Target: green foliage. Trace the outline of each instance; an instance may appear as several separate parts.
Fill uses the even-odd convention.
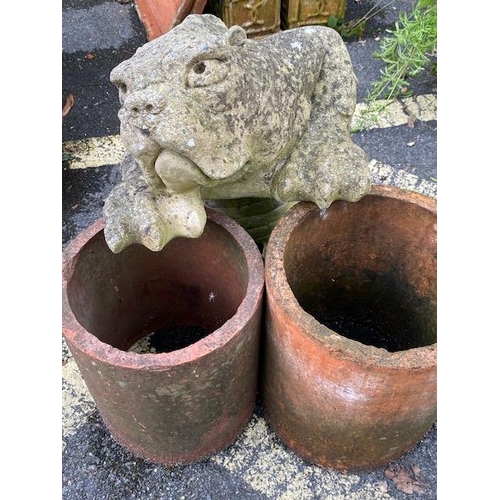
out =
[[[340,34],[343,39],[349,38],[355,36],[362,37],[367,20],[363,18],[361,19],[356,19],[352,20],[345,24],[343,18],[338,18],[332,15],[330,15],[327,22],[328,26],[336,30]]]
[[[374,57],[382,60],[386,64],[381,71],[381,78],[372,84],[373,88],[368,97],[366,102],[372,102],[378,99],[392,99],[411,95],[408,78],[415,77],[421,73],[430,62],[430,55],[435,53],[437,49],[437,0],[419,0],[410,14],[401,12],[394,30],[386,30],[392,35],[382,40],[379,50],[374,53]]]

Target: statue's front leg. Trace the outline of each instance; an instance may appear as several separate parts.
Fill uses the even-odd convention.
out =
[[[155,250],[159,248],[164,238],[165,226],[157,207],[155,196],[145,180],[134,158],[130,155],[126,155],[121,165],[123,181],[114,187],[105,202],[103,212],[105,223],[104,233],[107,244],[114,253],[118,253],[126,247],[135,243],[141,243],[151,250]]]
[[[206,221],[206,216],[199,192],[199,186],[178,195],[166,192],[160,193],[153,191],[146,181],[136,160],[130,155],[126,155],[121,165],[123,181],[114,188],[106,200],[104,207],[105,228],[104,233],[107,244],[114,253],[118,253],[128,246],[137,243],[142,244],[153,251],[159,251],[172,239],[178,236],[197,237],[201,235]]]
[[[305,133],[283,167],[275,175],[272,182],[272,193],[275,199],[283,202],[304,201],[314,202],[321,209],[327,208],[334,201],[338,199],[354,202],[359,200],[371,190],[370,172],[366,153],[352,141],[345,131],[345,125],[339,126],[337,130],[333,130],[332,122],[328,128],[315,128]]]

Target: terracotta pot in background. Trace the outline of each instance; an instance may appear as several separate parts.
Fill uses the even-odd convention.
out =
[[[335,201],[328,210],[320,211],[314,204],[300,203],[283,216],[272,232],[266,252],[265,267],[267,304],[264,367],[262,387],[266,415],[272,427],[287,446],[305,459],[322,466],[348,471],[376,468],[400,457],[418,443],[436,419],[436,201],[417,193],[386,186],[374,186],[371,193],[356,203]]]
[[[185,17],[191,14],[202,14],[204,10],[207,0],[135,0],[135,7],[140,19],[146,30],[146,34],[149,41],[150,41],[166,33],[183,21]]]
[[[104,241],[102,220],[97,222],[77,236],[64,251],[63,272],[63,333],[83,377],[107,426],[116,440],[137,455],[151,461],[169,464],[194,462],[232,443],[252,414],[256,395],[258,353],[264,280],[262,258],[255,243],[241,227],[225,216],[208,209],[207,227],[201,237],[196,239],[176,238],[159,253],[136,244],[115,255],[111,252]],[[127,351],[138,340],[152,332],[162,332],[164,352],[141,354]],[[180,337],[190,330],[191,343]]]

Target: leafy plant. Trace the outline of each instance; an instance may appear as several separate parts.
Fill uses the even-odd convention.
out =
[[[404,12],[400,13],[398,22],[396,22],[394,30],[387,30],[392,36],[387,37],[382,40],[379,50],[374,53],[374,57],[382,60],[386,64],[381,71],[381,77],[372,84],[373,88],[367,98],[367,102],[372,102],[378,99],[384,99],[391,100],[400,96],[407,96],[411,94],[408,78],[417,76],[425,69],[430,62],[430,55],[436,54],[437,48],[437,0],[419,0],[409,15]]]

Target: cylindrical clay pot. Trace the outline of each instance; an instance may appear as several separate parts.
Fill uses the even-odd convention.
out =
[[[356,203],[336,201],[326,210],[320,210],[313,204],[301,203],[293,207],[278,223],[272,232],[266,252],[265,267],[267,307],[264,369],[262,387],[266,415],[270,424],[285,444],[303,458],[322,466],[346,471],[371,469],[382,466],[401,456],[421,440],[436,419],[436,355],[437,343],[436,320],[436,201],[417,193],[391,187],[373,186],[371,193]]]
[[[116,440],[135,454],[151,461],[168,464],[194,462],[231,444],[248,421],[253,411],[256,395],[258,355],[264,281],[262,257],[255,243],[241,227],[225,216],[207,209],[208,219],[204,233],[197,239],[175,238],[161,252],[153,252],[140,245],[132,245],[116,255],[109,250],[103,235],[103,222],[99,221],[78,235],[64,251],[63,270],[63,333],[82,375],[108,428]],[[127,350],[137,341],[152,332],[162,332],[163,352],[141,354]]]

